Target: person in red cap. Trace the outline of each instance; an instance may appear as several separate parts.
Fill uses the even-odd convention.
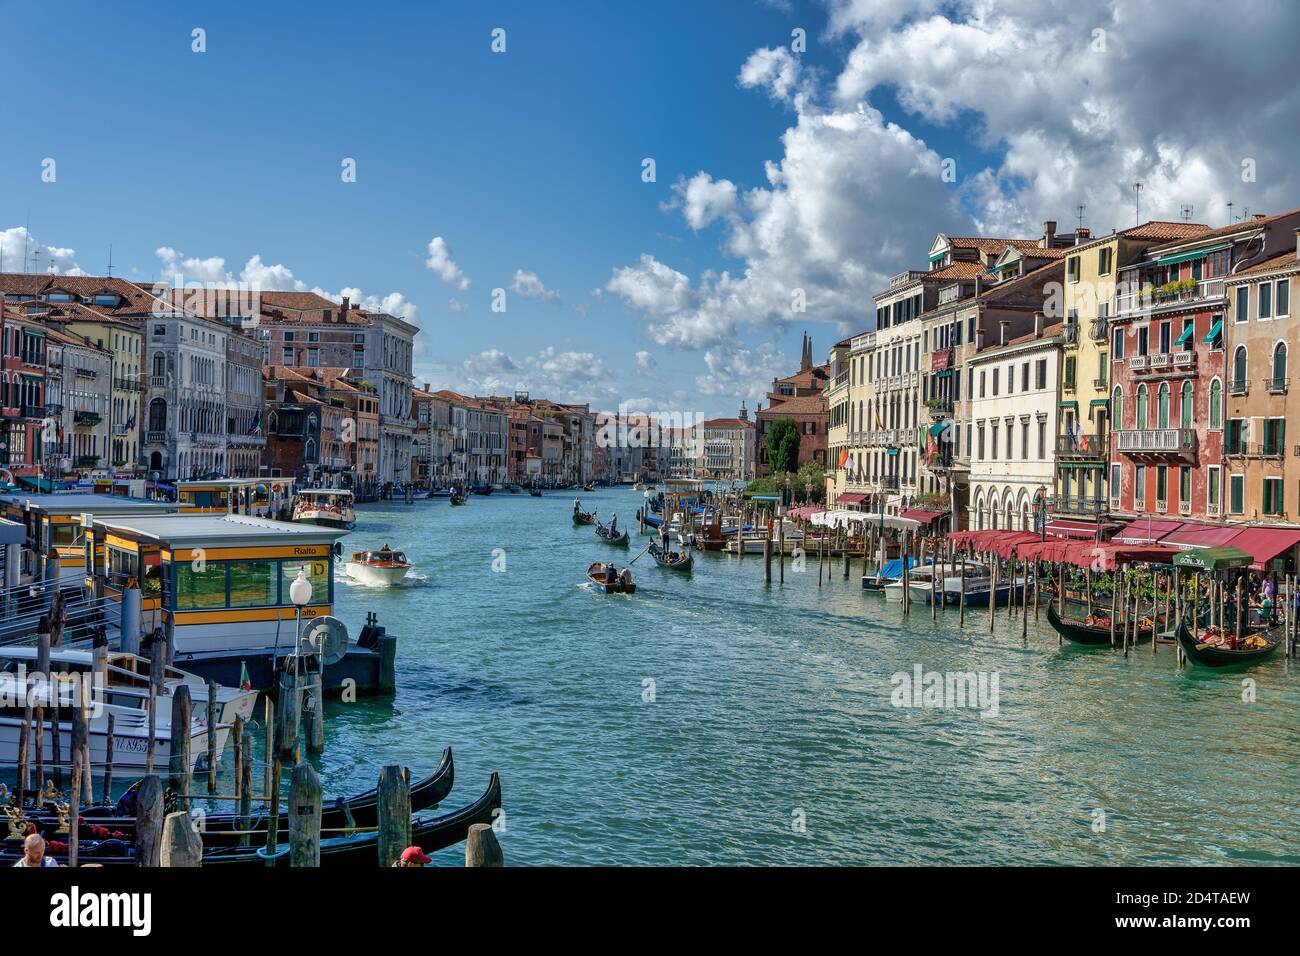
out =
[[[410,846],[404,850],[399,860],[392,865],[395,867],[422,867],[431,862],[431,858],[425,854],[419,846]]]

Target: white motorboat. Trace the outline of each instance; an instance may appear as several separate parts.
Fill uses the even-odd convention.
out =
[[[934,582],[936,571],[940,576],[939,592],[938,596],[941,603],[945,602],[949,593],[956,594],[961,591],[961,563],[943,563],[936,567],[931,564],[909,568],[908,585],[911,601],[929,604],[934,596]],[[887,601],[901,602],[902,582],[900,577],[884,583],[881,588]],[[969,565],[967,572],[967,593],[971,593],[971,587],[981,574],[986,574],[986,567],[979,565]]]
[[[346,566],[346,572],[349,577],[369,586],[378,587],[398,586],[412,567],[402,551],[394,551],[386,543],[380,550],[355,551]]]
[[[149,748],[150,660],[123,652],[109,654],[102,686],[94,686],[94,653],[86,650],[51,650],[50,661],[54,682],[33,675],[37,659],[36,647],[5,647],[0,663],[0,761],[11,767],[18,762],[20,734],[27,700],[46,709],[42,745],[47,761],[53,752],[53,736],[49,721],[51,703],[57,699],[60,706],[60,749],[65,758],[71,751],[72,709],[79,696],[89,693],[88,726],[92,770],[104,766],[108,752],[108,717],[113,715],[113,767],[144,769]],[[207,722],[208,685],[196,675],[168,667],[163,678],[162,695],[156,698],[154,737],[154,764],[166,768],[171,756],[171,697],[179,686],[188,686],[193,704],[189,732],[191,769],[206,753],[209,730],[215,733],[216,752],[222,752],[236,717],[251,718],[258,695],[256,691],[217,686],[217,725],[210,729]],[[34,759],[34,741],[29,741],[28,760]]]

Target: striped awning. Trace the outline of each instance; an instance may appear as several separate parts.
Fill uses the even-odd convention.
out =
[[[1224,243],[1216,246],[1162,256],[1156,259],[1156,265],[1170,265],[1201,258],[1209,254],[1230,249],[1230,244]]]

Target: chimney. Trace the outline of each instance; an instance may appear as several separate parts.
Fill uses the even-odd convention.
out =
[[[999,345],[1005,345],[1007,341],[1007,332],[1009,321],[1004,319],[999,321]]]
[[[423,384],[423,388],[424,392],[428,393],[430,390],[430,384],[427,382]]]
[[[1043,237],[1042,244],[1044,248],[1053,248],[1057,225],[1056,221],[1049,220],[1044,222],[1043,229]]]
[[[1081,245],[1089,241],[1091,237],[1090,229],[1086,227],[1079,227],[1075,229],[1074,245]]]
[[[985,347],[985,341],[986,335],[985,328],[981,325],[976,330],[976,340],[975,338],[976,351],[982,351]]]
[[[338,312],[338,321],[341,323],[346,322],[347,316],[350,306],[350,300],[348,296],[344,296]]]
[[[1044,316],[1042,312],[1034,312],[1034,332],[1035,338],[1042,338],[1043,330]]]

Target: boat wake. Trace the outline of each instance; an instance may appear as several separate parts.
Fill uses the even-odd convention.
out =
[[[408,570],[405,576],[397,583],[390,585],[370,584],[352,577],[343,572],[335,573],[335,582],[344,584],[366,590],[377,590],[410,589],[431,586],[433,582],[430,576],[413,570]]]

